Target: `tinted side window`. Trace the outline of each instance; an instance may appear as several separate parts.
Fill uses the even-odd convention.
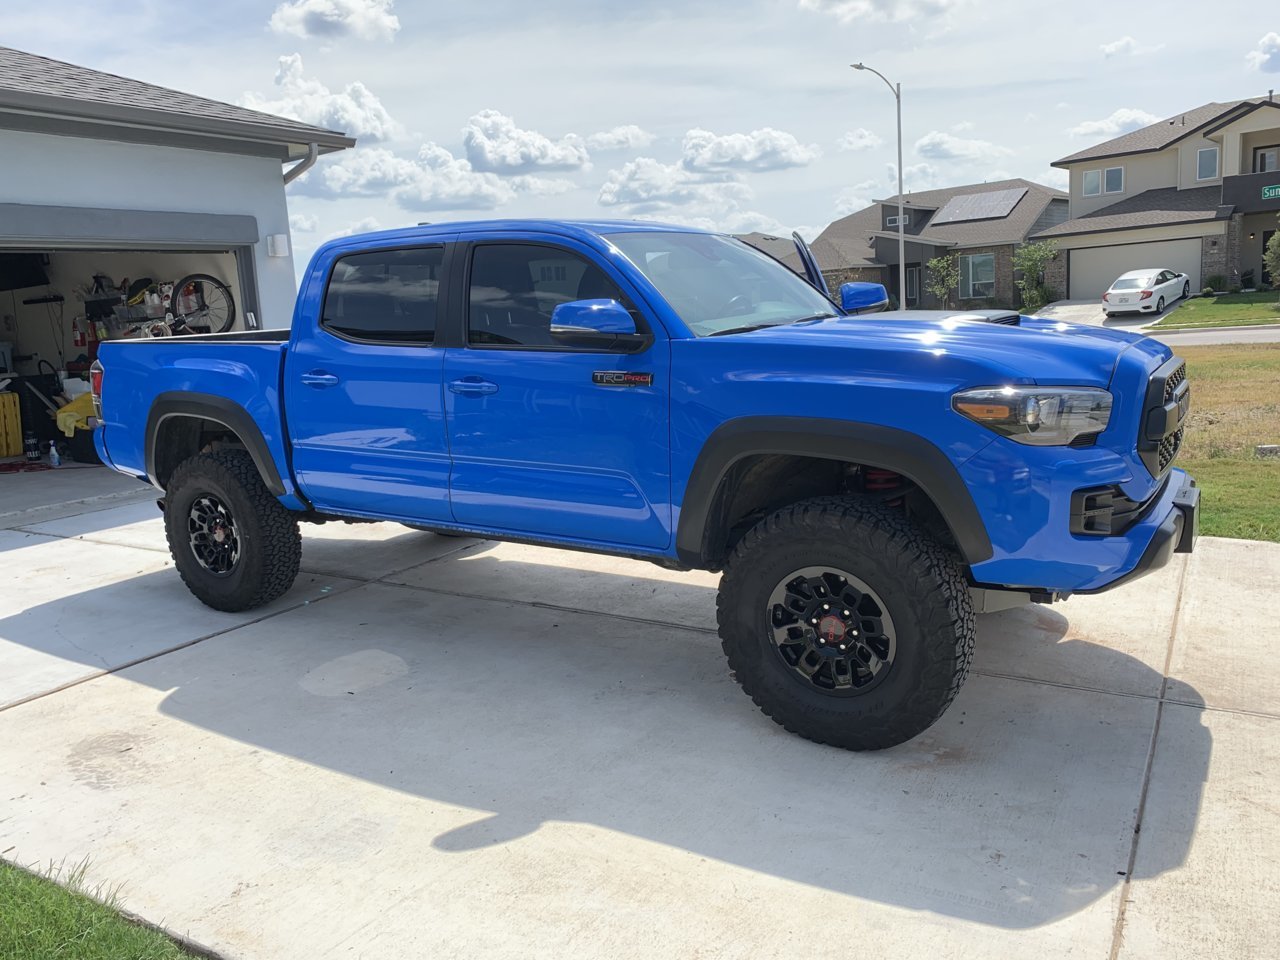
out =
[[[629,302],[599,266],[573,252],[555,247],[526,244],[480,244],[474,250],[471,269],[468,317],[468,338],[470,343],[480,345],[555,346],[550,333],[552,312],[558,304],[583,299],[615,299],[632,309]]]
[[[375,251],[342,257],[335,263],[324,300],[322,325],[336,333],[361,340],[431,344],[434,340],[444,252],[443,247]]]

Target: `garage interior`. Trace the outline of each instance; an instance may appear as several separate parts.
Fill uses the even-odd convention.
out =
[[[89,375],[100,341],[167,334],[166,315],[172,312],[172,284],[197,273],[215,278],[229,288],[234,314],[231,330],[256,329],[252,291],[252,248],[223,245],[216,248],[164,248],[44,245],[41,249],[0,243],[0,486],[7,475],[98,464],[93,446]],[[203,333],[209,330],[193,325],[186,332]]]

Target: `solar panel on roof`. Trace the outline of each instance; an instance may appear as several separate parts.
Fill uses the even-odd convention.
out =
[[[1008,215],[1027,192],[1025,187],[974,194],[959,195],[949,199],[933,218],[930,225],[936,225],[977,220],[1002,218]]]

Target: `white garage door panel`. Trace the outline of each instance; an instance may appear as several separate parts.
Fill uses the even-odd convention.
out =
[[[1198,238],[1136,244],[1070,250],[1069,298],[1074,299],[1099,299],[1117,277],[1129,271],[1146,268],[1165,268],[1189,275],[1192,292],[1201,289],[1200,262],[1202,241]]]

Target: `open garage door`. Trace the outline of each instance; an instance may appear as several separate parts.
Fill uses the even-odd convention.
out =
[[[1069,298],[1074,299],[1099,299],[1117,277],[1128,271],[1146,268],[1169,269],[1189,275],[1192,292],[1201,290],[1201,240],[1196,238],[1069,250]]]

